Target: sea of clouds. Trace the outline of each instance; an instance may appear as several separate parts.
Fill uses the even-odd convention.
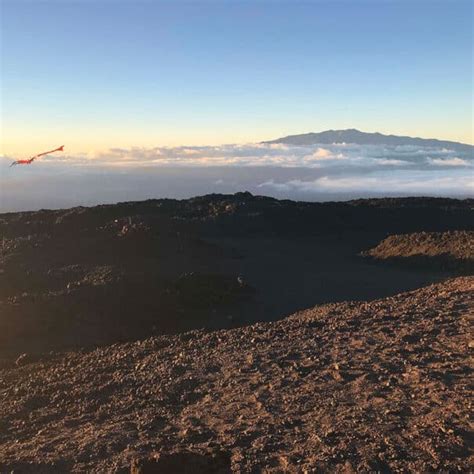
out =
[[[472,153],[433,147],[342,144],[303,146],[263,143],[210,146],[192,146],[140,148],[116,148],[93,154],[55,154],[47,156],[28,166],[9,167],[11,157],[0,157],[0,211],[93,204],[138,199],[169,197],[180,198],[214,192],[226,193],[248,190],[253,193],[294,199],[317,200],[343,199],[384,195],[426,195],[464,197],[474,197],[474,158]]]
[[[410,145],[396,146],[341,144],[305,146],[295,146],[277,143],[257,143],[253,144],[234,144],[214,146],[193,146],[141,148],[112,148],[106,151],[92,154],[79,154],[74,156],[57,154],[47,156],[43,160],[50,163],[59,162],[75,165],[123,167],[132,166],[266,166],[325,168],[337,166],[354,167],[409,167],[416,166],[424,168],[437,167],[469,167],[473,165],[473,156],[465,153],[461,157],[459,152],[445,148],[419,147]]]

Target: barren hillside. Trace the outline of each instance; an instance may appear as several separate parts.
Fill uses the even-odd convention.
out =
[[[181,335],[154,337],[135,343],[117,344],[89,352],[58,355],[35,363],[19,360],[18,367],[0,371],[0,472],[128,472],[133,461],[135,472],[147,472],[145,460],[152,458],[147,467],[162,472],[300,472],[320,470],[335,472],[426,472],[430,471],[467,472],[473,465],[468,449],[470,430],[470,355],[473,345],[469,332],[469,320],[474,314],[474,277],[463,277],[373,302],[350,302],[320,306],[296,314],[281,321],[216,332],[193,331]]]
[[[330,203],[311,203],[284,201],[243,193],[232,195],[209,195],[181,201],[165,199],[61,210],[0,214],[0,365],[10,364],[23,352],[35,357],[46,352],[92,347],[201,328],[225,328],[278,319],[299,310],[323,303],[380,298],[420,287],[456,275],[457,270],[403,268],[387,265],[376,265],[357,255],[391,234],[422,232],[473,231],[473,200],[421,198],[377,199]]]

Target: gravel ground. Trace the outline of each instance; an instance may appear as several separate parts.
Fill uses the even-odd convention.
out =
[[[461,277],[389,298],[364,303],[348,302],[315,307],[276,322],[213,332],[195,331],[175,336],[154,337],[135,343],[117,344],[85,353],[68,353],[32,363],[19,359],[17,367],[0,371],[0,472],[131,472],[162,472],[347,472],[468,472],[473,466],[468,444],[470,433],[470,353],[474,345],[469,336],[469,320],[474,314],[474,277]]]

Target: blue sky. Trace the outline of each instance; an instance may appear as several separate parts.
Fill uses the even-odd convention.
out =
[[[70,150],[86,152],[114,147],[240,143],[263,140],[294,133],[353,127],[363,130],[456,140],[472,144],[473,73],[472,2],[460,0],[389,1],[373,0],[290,2],[276,1],[230,2],[220,1],[169,2],[149,1],[43,1],[1,0],[2,69],[1,73],[3,154],[18,155],[65,142]]]

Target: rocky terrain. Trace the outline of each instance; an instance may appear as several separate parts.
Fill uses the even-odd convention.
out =
[[[459,273],[458,268],[402,268],[386,265],[373,265],[370,259],[359,256],[360,252],[372,248],[388,235],[427,232],[457,232],[442,240],[442,245],[454,245],[450,236],[472,238],[474,200],[422,198],[378,199],[328,203],[311,203],[284,201],[242,193],[231,195],[210,195],[181,201],[165,199],[62,210],[0,214],[0,366],[10,367],[25,352],[30,359],[39,358],[50,352],[93,347],[163,334],[171,334],[199,328],[230,328],[261,321],[275,320],[299,310],[323,303],[380,298],[442,280]]]
[[[450,232],[424,232],[389,236],[372,249],[362,253],[362,255],[374,258],[376,260],[412,266],[422,266],[437,270],[449,269],[474,273],[474,231],[452,231]]]
[[[470,472],[473,460],[469,450],[471,401],[471,354],[473,347],[469,327],[474,311],[474,277],[459,277],[424,288],[371,302],[348,302],[318,306],[279,321],[214,332],[194,331],[172,336],[151,337],[137,342],[111,345],[88,352],[66,353],[35,362],[21,361],[17,367],[0,371],[0,472],[270,472]]]
[[[292,472],[467,472],[473,466],[470,451],[470,355],[474,345],[468,329],[474,313],[474,278],[472,274],[473,200],[418,198],[365,200],[324,204],[283,201],[240,193],[233,195],[210,195],[183,201],[155,200],[66,210],[3,214],[0,218],[0,473],[101,472],[161,473]]]

